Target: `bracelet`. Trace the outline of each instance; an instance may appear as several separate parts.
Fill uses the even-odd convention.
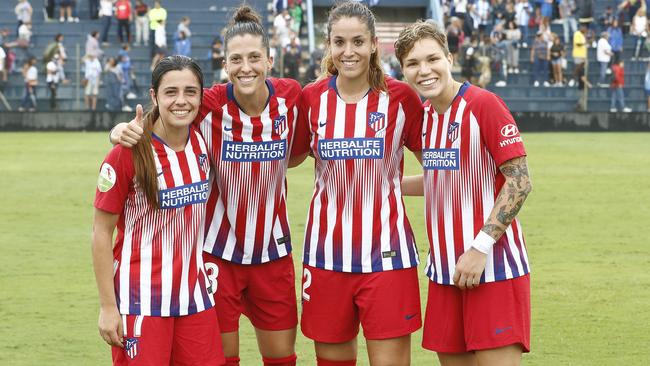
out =
[[[496,240],[486,233],[480,230],[478,234],[474,240],[471,246],[482,253],[488,254],[491,250],[496,241]]]

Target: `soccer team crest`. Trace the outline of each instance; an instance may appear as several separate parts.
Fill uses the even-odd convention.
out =
[[[449,125],[448,129],[448,133],[447,133],[449,141],[453,143],[458,137],[459,136],[460,128],[460,124],[456,122],[450,122]]]
[[[207,156],[207,154],[201,154],[199,155],[198,156],[198,162],[203,172],[207,174],[209,170],[209,160]]]
[[[134,359],[137,355],[138,351],[137,342],[138,344],[138,339],[136,338],[127,338],[125,341],[125,351],[130,359]]]
[[[287,119],[285,115],[282,115],[275,118],[273,124],[273,128],[275,133],[279,135],[280,135],[286,130],[287,126]]]
[[[378,132],[386,128],[386,121],[385,114],[384,114],[380,112],[371,112],[369,115],[368,120],[368,124],[370,128],[371,128],[376,132]]]

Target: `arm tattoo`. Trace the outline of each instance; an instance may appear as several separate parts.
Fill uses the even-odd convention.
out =
[[[482,230],[496,240],[501,236],[514,219],[522,207],[525,200],[532,189],[525,157],[519,157],[510,160],[502,164],[499,168],[506,180],[496,199],[495,204]]]

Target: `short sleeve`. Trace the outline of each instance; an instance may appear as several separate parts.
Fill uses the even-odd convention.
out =
[[[310,151],[310,128],[308,114],[309,110],[307,92],[303,92],[298,101],[298,114],[292,144],[291,156],[300,156]]]
[[[215,85],[211,87],[203,89],[203,94],[201,102],[201,106],[198,113],[193,122],[194,125],[198,128],[200,124],[210,112],[217,108],[221,108],[221,101],[225,92],[225,88],[221,85]]]
[[[131,149],[116,145],[109,153],[101,165],[97,182],[96,194],[94,204],[95,208],[100,209],[115,214],[121,213],[130,190],[133,189],[133,179],[135,175]]]
[[[405,123],[403,135],[404,137],[404,145],[410,150],[414,152],[422,151],[422,131],[424,110],[420,99],[416,93],[409,87],[406,90],[402,106],[405,114]]]
[[[515,121],[512,115],[503,101],[497,96],[489,92],[485,92],[479,99],[481,104],[478,108],[479,114],[477,118],[482,139],[497,166],[501,165],[508,160],[518,157],[526,155],[522,139]]]

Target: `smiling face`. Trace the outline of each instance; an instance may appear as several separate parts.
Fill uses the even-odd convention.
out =
[[[268,57],[267,49],[263,45],[262,37],[250,34],[245,34],[232,37],[227,43],[226,50],[226,60],[225,67],[229,80],[233,83],[236,93],[241,96],[251,96],[259,92],[266,92],[265,79],[272,66],[272,58]]]
[[[365,23],[356,17],[343,17],[332,24],[329,39],[329,47],[331,52],[332,60],[341,80],[346,79],[350,81],[367,80],[371,56],[377,50],[377,38],[372,36]]]
[[[201,102],[201,85],[198,79],[191,70],[187,69],[170,71],[163,75],[157,91],[150,89],[150,94],[153,104],[159,108],[160,116],[161,120],[168,126],[176,128],[189,126],[197,115]]]
[[[410,85],[422,96],[432,101],[439,97],[449,90],[453,81],[451,73],[451,69],[453,64],[451,54],[446,54],[440,44],[435,40],[431,38],[422,38],[414,43],[412,49],[402,58],[404,76]]]

